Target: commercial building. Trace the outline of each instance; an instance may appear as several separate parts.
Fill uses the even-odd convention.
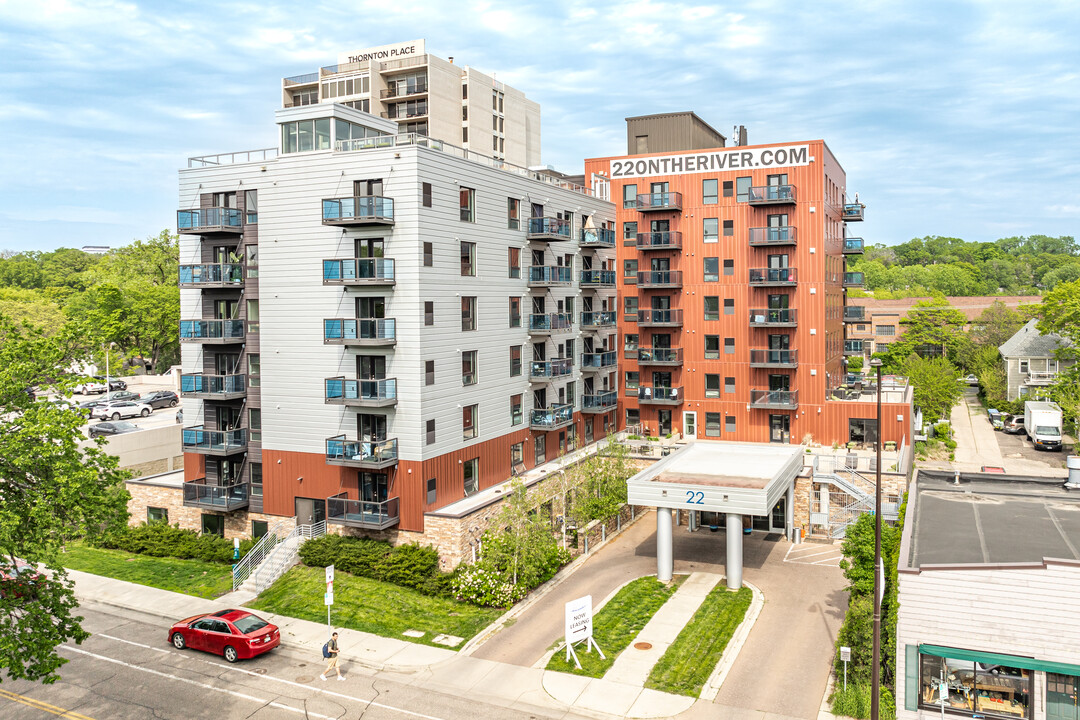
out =
[[[1079,715],[1077,699],[1080,688],[1080,626],[1076,621],[1076,601],[1080,586],[1080,496],[1062,486],[1065,477],[1055,480],[993,475],[920,471],[909,493],[899,561],[896,679],[896,715],[903,720],[949,716],[1024,718],[1035,720],[1075,720]]]
[[[846,258],[863,252],[863,239],[848,235],[849,224],[863,220],[864,205],[847,197],[845,172],[823,140],[725,148],[725,138],[690,113],[628,118],[628,151],[644,153],[585,160],[586,182],[599,188],[608,185],[616,206],[620,279],[620,423],[657,435],[672,433],[734,441],[843,443],[872,441],[877,436],[874,380],[847,375],[844,357],[863,354],[862,342],[849,337],[845,329],[862,316],[847,305],[846,289],[862,286],[862,274],[845,269]],[[911,438],[911,390],[903,379],[887,378],[882,384],[883,418],[882,439],[898,443]]]
[[[426,42],[421,40],[341,52],[337,63],[307,74],[285,78],[282,82],[282,106],[286,108],[323,103],[341,104],[397,122],[397,133],[412,133],[437,138],[469,150],[525,167],[539,166],[541,159],[541,107],[519,91],[474,68],[455,64],[453,57],[443,59],[426,52]],[[300,145],[317,143],[320,138],[301,129],[295,140]],[[283,148],[293,139],[283,138]]]
[[[1027,398],[1046,397],[1047,388],[1057,381],[1059,372],[1072,366],[1075,361],[1067,358],[1059,358],[1059,351],[1069,348],[1071,344],[1067,339],[1055,334],[1044,335],[1039,332],[1036,319],[1031,319],[999,348],[1007,379],[1007,399],[1012,400]]]

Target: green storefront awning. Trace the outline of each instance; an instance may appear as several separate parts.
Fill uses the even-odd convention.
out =
[[[998,665],[1075,676],[1080,676],[1080,665],[1034,659],[1034,658],[987,652],[976,651],[932,645],[920,644],[919,649],[920,653],[939,657],[971,661],[991,665]]]

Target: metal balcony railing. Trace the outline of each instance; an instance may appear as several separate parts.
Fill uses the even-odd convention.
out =
[[[341,318],[324,320],[324,342],[328,344],[363,345],[391,345],[396,343],[396,324],[394,318],[365,319]]]
[[[861,323],[866,321],[865,306],[845,306],[843,312],[843,321]]]
[[[844,355],[859,355],[864,353],[864,341],[860,340],[844,340]]]
[[[644,326],[681,326],[683,319],[683,311],[680,309],[638,310],[637,324]]]
[[[207,485],[205,479],[183,483],[183,505],[187,507],[195,507],[226,512],[230,512],[248,507],[249,503],[249,483],[236,483],[229,485]]]
[[[396,464],[398,460],[398,442],[396,438],[378,441],[354,441],[346,439],[346,435],[339,435],[326,439],[326,464],[376,469],[388,467]]]
[[[637,274],[637,286],[640,288],[677,288],[682,287],[682,272],[677,270],[664,270],[662,271],[639,271]]]
[[[329,285],[395,285],[395,260],[386,258],[349,258],[347,259],[331,259],[323,260],[323,283]]]
[[[322,199],[322,224],[327,225],[386,225],[394,223],[394,202],[392,198],[380,196],[354,196],[354,197]]]
[[[798,366],[797,355],[797,350],[785,349],[751,349],[750,354],[750,366],[760,368],[794,368]]]
[[[638,401],[644,403],[676,404],[683,402],[684,398],[683,387],[639,386],[638,387]]]
[[[571,228],[570,221],[561,218],[545,217],[528,218],[527,240],[551,240],[562,241],[571,239]]]
[[[583,370],[599,370],[613,368],[617,363],[617,355],[616,351],[605,351],[601,352],[582,353],[581,358],[581,365]]]
[[[580,286],[585,287],[614,287],[616,280],[616,274],[614,270],[582,270],[580,273]]]
[[[586,312],[582,312],[580,318],[580,323],[583,328],[591,328],[614,327],[616,320],[616,314],[612,311],[590,311]]]
[[[392,498],[379,502],[348,499],[347,497],[336,496],[327,498],[327,518],[328,522],[359,528],[378,530],[383,530],[397,525],[399,521],[399,498]]]
[[[246,374],[220,375],[197,374],[182,374],[180,380],[180,395],[186,397],[226,400],[245,397],[247,388],[247,378]]]
[[[797,235],[795,226],[784,226],[780,227],[753,227],[749,228],[749,245],[755,247],[765,247],[776,246],[795,245]]]
[[[636,246],[638,250],[677,250],[682,248],[682,233],[677,231],[660,231],[658,232],[644,232],[636,234]]]
[[[571,424],[573,420],[573,406],[569,404],[564,404],[543,408],[533,409],[530,418],[530,429],[553,430]]]
[[[244,266],[240,263],[212,263],[208,264],[179,265],[178,280],[181,287],[220,287],[242,286],[244,279]]]
[[[177,210],[177,225],[179,233],[190,233],[195,234],[215,232],[224,232],[239,233],[243,231],[241,211],[236,208],[215,207],[188,210]]]
[[[764,205],[792,204],[796,202],[796,189],[794,185],[786,184],[780,185],[754,186],[749,188],[747,201],[751,206]]]
[[[614,248],[616,241],[615,230],[608,228],[582,228],[580,236],[580,244],[582,249],[593,248]]]
[[[195,342],[218,343],[242,342],[245,337],[245,321],[236,319],[222,320],[208,319],[210,320],[181,320],[180,324],[179,337],[182,342]]]
[[[568,286],[572,284],[572,271],[570,267],[558,266],[530,266],[528,269],[528,285],[531,287],[542,286],[540,287],[561,285]]]
[[[793,327],[797,325],[797,310],[792,308],[760,308],[749,310],[751,327]]]
[[[843,254],[862,254],[864,251],[864,242],[863,238],[854,237],[844,238],[843,247]]]
[[[573,365],[570,358],[557,358],[557,359],[538,361],[532,361],[530,365],[530,378],[538,380],[548,380],[571,375],[573,371]]]
[[[849,222],[856,222],[864,220],[864,215],[865,205],[861,203],[847,203],[843,205],[842,214],[842,220]]]
[[[426,80],[422,82],[417,82],[413,85],[406,84],[403,88],[397,83],[380,91],[380,99],[388,99],[392,98],[405,97],[422,94],[428,92],[428,88]]]
[[[683,350],[680,348],[662,348],[652,347],[650,348],[639,348],[637,352],[637,360],[639,364],[648,365],[681,365],[683,362]]]
[[[547,334],[555,332],[567,332],[572,330],[572,315],[565,313],[550,313],[546,314],[529,314],[529,329],[529,333]]]
[[[797,284],[797,273],[796,268],[790,267],[786,268],[754,268],[749,270],[749,285],[766,286],[780,286],[793,285]]]
[[[666,211],[681,210],[682,206],[682,195],[678,192],[656,192],[654,193],[637,194],[636,199],[636,209],[641,212],[656,211]]]
[[[771,409],[794,409],[798,407],[798,390],[777,390],[751,389],[751,399],[750,404],[752,408]]]
[[[397,401],[396,388],[396,378],[370,379],[350,379],[340,376],[324,379],[325,402],[331,404],[340,404],[349,406],[368,407],[384,407],[396,405]]]
[[[843,287],[860,287],[864,285],[864,274],[861,272],[845,272],[843,275]]]
[[[207,430],[201,425],[184,428],[182,432],[182,445],[185,452],[215,455],[227,455],[245,451],[248,443],[247,430],[243,428],[223,431],[219,430]]]
[[[597,394],[586,394],[582,396],[582,412],[589,413],[605,412],[617,407],[617,391],[605,391]]]

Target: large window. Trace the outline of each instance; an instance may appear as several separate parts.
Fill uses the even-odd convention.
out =
[[[249,408],[248,439],[252,442],[261,442],[261,409],[255,408]]]
[[[631,222],[623,222],[623,241],[630,241],[636,245],[637,225],[637,221]]]
[[[508,249],[508,277],[513,278],[521,278],[520,248],[512,248],[514,247]]]
[[[208,514],[204,513],[201,517],[201,527],[202,533],[216,535],[220,537],[224,537],[225,519],[223,515]]]
[[[463,462],[463,482],[465,495],[468,496],[476,493],[479,488],[479,483],[478,470],[479,458],[474,458]]]
[[[721,434],[721,413],[715,412],[706,412],[705,417],[705,433],[706,437],[719,437]]]
[[[740,177],[736,179],[736,198],[737,202],[747,202],[749,198],[750,189],[752,185],[752,177]]]
[[[435,504],[437,500],[437,478],[429,478],[426,482],[426,502],[429,506]]]
[[[257,224],[257,214],[258,210],[257,195],[257,190],[245,190],[245,224]]]
[[[638,259],[623,259],[623,272],[624,282],[631,283],[637,283]]]
[[[281,123],[282,137],[282,153],[304,152],[316,150],[327,150],[331,148],[330,137],[330,118],[325,118],[311,120],[303,120],[295,122]]]
[[[707,205],[712,204],[717,204],[718,200],[718,179],[704,179],[702,182],[702,186],[703,204]]]
[[[895,325],[876,325],[875,328],[875,334],[878,336],[895,336],[896,332],[896,328]]]
[[[168,508],[151,507],[147,507],[147,524],[168,524]]]
[[[704,320],[709,321],[714,321],[719,320],[720,313],[719,296],[706,296],[703,298],[704,302]]]
[[[623,208],[636,208],[637,184],[628,184],[623,186]]]
[[[705,374],[705,398],[720,398],[720,375],[716,374]]]
[[[534,465],[540,465],[546,462],[546,436],[542,434],[534,436]]]
[[[713,243],[718,242],[719,236],[719,222],[717,218],[703,218],[703,242],[708,243]]]
[[[939,710],[943,707],[953,713],[967,715],[988,715],[1010,718],[1030,718],[1033,671],[996,664],[921,654],[919,707]],[[1053,691],[1048,682],[1048,695]],[[941,686],[945,684],[944,694]]]
[[[247,354],[248,368],[248,383],[250,387],[260,387],[261,366],[259,354]]]
[[[849,441],[859,443],[873,444],[877,442],[878,436],[877,420],[873,418],[867,419],[849,418]]]
[[[704,257],[703,262],[704,282],[719,282],[719,257]]]
[[[720,344],[718,335],[706,335],[705,340],[704,355],[705,359],[719,359],[719,348]]]

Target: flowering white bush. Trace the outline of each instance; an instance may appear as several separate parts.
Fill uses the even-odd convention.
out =
[[[452,584],[457,599],[479,605],[495,607],[509,607],[524,597],[528,591],[527,587],[504,580],[499,573],[486,567],[482,564],[475,564],[460,569],[453,579]]]

